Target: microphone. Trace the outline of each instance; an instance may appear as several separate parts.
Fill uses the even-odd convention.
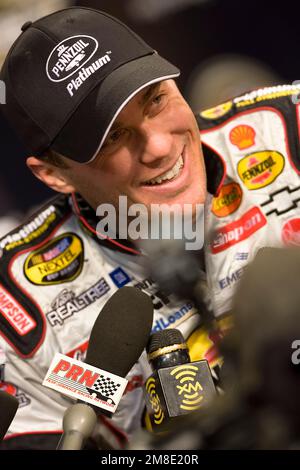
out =
[[[92,329],[85,363],[124,378],[141,355],[150,335],[153,321],[153,306],[150,297],[136,288],[132,287],[122,287],[110,297],[98,316]],[[64,414],[63,423],[64,433],[58,446],[58,450],[77,450],[81,449],[85,441],[92,433],[97,420],[97,411],[111,417],[111,413],[100,409],[86,403],[78,403],[69,407]]]
[[[180,331],[175,329],[167,329],[155,333],[151,336],[147,347],[148,359],[154,372],[147,380],[145,386],[145,397],[146,405],[152,429],[155,432],[167,431],[174,428],[182,420],[185,415],[205,406],[216,396],[216,392],[209,366],[205,359],[191,363],[188,348]]]
[[[17,398],[11,395],[4,391],[0,391],[0,408],[1,412],[0,429],[0,443],[5,435],[10,425],[13,420],[19,405]]]

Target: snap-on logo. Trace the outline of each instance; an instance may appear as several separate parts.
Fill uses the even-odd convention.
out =
[[[211,244],[211,249],[213,254],[218,253],[246,239],[254,233],[265,225],[267,221],[264,215],[258,207],[253,207],[248,211],[238,220],[218,229],[213,240]]]
[[[300,244],[300,218],[294,218],[285,223],[282,229],[282,240],[285,245],[292,246],[299,246]]]
[[[88,62],[98,49],[98,41],[93,37],[85,35],[76,35],[68,38],[59,43],[52,51],[47,61],[46,68],[46,72],[49,79],[54,82],[60,82],[66,80],[85,64]]]

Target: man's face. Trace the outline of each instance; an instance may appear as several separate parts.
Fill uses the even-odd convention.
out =
[[[81,164],[71,161],[67,175],[71,183],[95,210],[102,203],[113,203],[117,208],[119,195],[128,197],[128,207],[133,203],[141,203],[150,208],[150,204],[202,204],[206,196],[206,177],[198,127],[192,112],[180,93],[174,81],[167,80],[141,90],[126,106],[118,116],[102,148],[94,161],[87,164]]]

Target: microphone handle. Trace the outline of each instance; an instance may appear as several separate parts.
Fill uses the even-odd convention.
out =
[[[96,425],[97,420],[97,416],[92,406],[82,403],[78,403],[69,407],[66,411],[63,418],[63,426],[64,432],[57,447],[57,450],[81,450],[86,439],[90,437]]]

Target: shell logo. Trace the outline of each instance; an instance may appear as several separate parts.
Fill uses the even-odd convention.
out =
[[[242,191],[240,185],[236,183],[229,183],[222,187],[218,197],[213,198],[212,205],[212,211],[215,216],[220,217],[225,217],[231,214],[237,210],[241,203],[242,199]]]
[[[264,187],[274,182],[278,176],[282,173],[285,165],[285,160],[282,154],[277,151],[262,151],[256,152],[247,156],[240,161],[237,166],[237,169],[239,176],[245,185],[249,190],[256,190]]]
[[[229,135],[230,141],[233,145],[237,146],[239,150],[243,150],[252,146],[255,144],[255,138],[256,134],[254,129],[251,126],[247,125],[238,125],[231,130]]]
[[[206,119],[213,119],[224,116],[227,112],[229,112],[233,105],[232,101],[229,101],[222,103],[212,108],[207,109],[200,113],[200,116]]]

